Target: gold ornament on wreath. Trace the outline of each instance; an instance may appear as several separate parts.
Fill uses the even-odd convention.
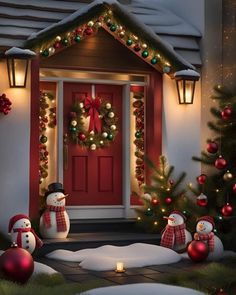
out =
[[[72,106],[70,114],[69,129],[69,133],[71,138],[73,142],[89,149],[94,150],[108,146],[113,142],[117,133],[117,123],[118,119],[116,115],[113,107],[111,103],[102,99],[98,97],[93,98],[89,97],[86,97],[85,100],[77,102]],[[85,126],[85,119],[88,118],[89,122],[89,126],[87,129]]]

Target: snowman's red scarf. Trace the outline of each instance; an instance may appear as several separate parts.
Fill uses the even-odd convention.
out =
[[[175,245],[177,245],[185,244],[185,228],[186,228],[185,224],[181,224],[183,225],[173,226],[167,225],[162,236],[160,245],[164,247],[171,248],[172,248],[175,243]],[[172,243],[174,242],[174,244]]]
[[[206,241],[207,241],[208,247],[209,247],[209,251],[212,251],[210,252],[214,251],[214,233],[212,232],[208,234],[200,234],[198,233],[199,240]]]
[[[40,239],[32,228],[17,228],[12,230],[14,231],[12,232],[16,232],[18,233],[17,236],[17,242],[16,240],[18,247],[20,247],[21,249],[22,245],[22,233],[29,232],[30,232],[34,235],[36,242],[36,247],[38,248],[42,247],[43,243],[41,239]]]
[[[51,211],[56,212],[56,218],[57,228],[57,232],[65,232],[67,229],[64,213],[65,209],[65,206],[47,206],[47,208],[44,213],[43,216],[44,223],[47,229],[51,227],[51,222],[50,213]]]

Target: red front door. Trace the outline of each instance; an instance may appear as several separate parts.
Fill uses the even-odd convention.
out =
[[[95,94],[101,98],[111,102],[115,110],[118,120],[117,126],[118,132],[113,143],[112,141],[110,146],[92,151],[90,149],[82,147],[78,144],[68,141],[68,163],[66,169],[64,169],[64,184],[65,190],[69,195],[67,201],[67,205],[122,205],[122,86],[116,85],[103,85],[97,84],[95,87]],[[92,84],[72,83],[64,83],[64,134],[68,133],[69,119],[68,120],[72,104],[76,101],[83,101],[86,96],[91,96],[92,88]]]

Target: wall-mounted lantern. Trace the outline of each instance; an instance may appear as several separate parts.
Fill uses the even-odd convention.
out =
[[[9,86],[12,88],[22,88],[26,87],[27,75],[28,70],[29,60],[35,57],[36,55],[33,51],[26,49],[22,49],[14,47],[13,47],[7,51],[6,50],[5,55],[7,59],[7,65],[9,81]]]
[[[194,95],[195,89],[195,82],[199,80],[200,76],[196,71],[188,69],[189,70],[182,70],[175,73],[174,75],[176,82],[177,89],[179,101],[179,104],[193,104]]]

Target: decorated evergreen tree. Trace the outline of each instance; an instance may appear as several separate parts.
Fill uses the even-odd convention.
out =
[[[215,230],[224,240],[224,241],[232,244],[235,233],[233,233],[235,225],[236,189],[236,115],[236,95],[232,93],[224,87],[220,86],[216,86],[214,95],[211,98],[218,102],[218,107],[212,107],[210,111],[216,120],[213,122],[208,122],[209,128],[214,131],[215,135],[213,139],[207,139],[206,151],[201,152],[201,158],[193,157],[193,160],[199,161],[211,167],[210,172],[211,173],[203,174],[197,177],[197,187],[189,186],[190,189],[196,197],[196,204],[198,205],[198,209],[196,212],[198,216],[205,215],[210,215],[215,218],[216,226]]]
[[[154,165],[150,160],[146,160],[148,165],[152,171],[151,180],[150,185],[145,185],[143,189],[144,193],[141,197],[143,203],[143,207],[137,209],[138,214],[138,218],[139,224],[149,232],[160,232],[164,229],[166,225],[166,221],[163,217],[169,215],[172,211],[177,209],[187,216],[188,216],[188,212],[184,208],[191,208],[191,202],[188,197],[185,196],[185,190],[180,187],[186,175],[185,173],[182,173],[175,181],[172,177],[174,167],[168,165],[166,158],[164,156],[160,156],[158,166]]]

